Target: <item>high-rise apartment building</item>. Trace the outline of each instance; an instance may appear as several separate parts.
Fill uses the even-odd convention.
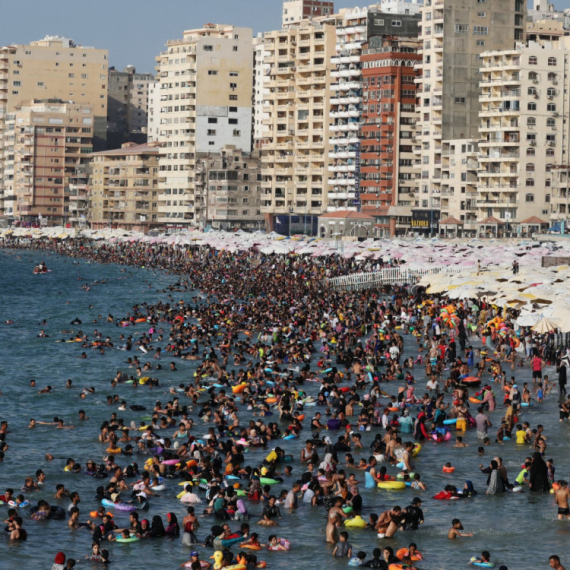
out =
[[[182,39],[168,41],[166,50],[157,57],[158,80],[160,85],[160,102],[159,115],[160,127],[159,140],[165,144],[161,147],[160,162],[161,180],[159,202],[159,220],[173,230],[194,224],[194,194],[196,155],[202,152],[218,152],[226,145],[230,144],[245,152],[251,152],[252,130],[252,106],[253,60],[252,29],[227,25],[207,24],[203,28],[185,31]]]
[[[71,211],[69,197],[70,187],[84,187],[86,183],[88,165],[93,147],[94,110],[91,106],[50,100],[34,100],[17,105],[14,112],[13,168],[14,176],[13,186],[14,196],[13,217],[21,222],[35,223],[42,220],[49,225],[63,225],[75,218],[79,217],[76,211]]]
[[[564,121],[569,112],[570,98],[564,87],[570,81],[570,52],[561,46],[529,42],[527,46],[521,45],[518,49],[486,52],[481,55],[481,94],[478,197],[477,202],[479,224],[492,217],[509,227],[504,229],[514,234],[526,218],[537,216],[546,221],[567,216],[568,181],[561,182],[559,174],[569,170],[559,168],[568,164],[569,143],[565,132]]]
[[[253,39],[254,58],[253,99],[253,147],[260,148],[263,141],[263,132],[266,127],[263,122],[269,118],[267,111],[267,104],[265,100],[268,93],[267,83],[269,82],[271,65],[267,56],[265,49],[265,40],[261,32],[258,36]]]
[[[329,140],[330,136],[329,117],[331,90],[331,58],[335,53],[336,31],[335,18],[304,20],[298,25],[265,34],[266,61],[271,67],[265,100],[268,117],[265,121],[264,142],[262,149],[262,169],[263,181],[262,211],[267,214],[269,228],[273,227],[274,216],[279,214],[278,223],[281,229],[291,221],[290,215],[304,217],[296,222],[303,227],[316,223],[316,216],[326,210],[327,190],[327,170],[329,163]]]
[[[368,39],[368,8],[355,8],[340,11],[342,21],[337,29],[336,55],[331,60],[335,68],[331,73],[333,80],[331,87],[332,95],[330,102],[331,134],[329,157],[331,159],[327,211],[348,210],[356,210],[360,204],[359,198],[360,194],[359,184],[360,176],[360,125],[362,113],[362,67],[361,60],[362,46]]]
[[[284,29],[290,26],[297,25],[304,20],[310,20],[313,18],[319,18],[325,16],[331,16],[334,12],[334,2],[323,0],[284,0],[283,4],[282,21],[282,28]]]
[[[360,192],[361,210],[376,217],[379,234],[385,236],[395,235],[400,207],[409,205],[414,196],[416,173],[413,149],[416,119],[416,84],[417,72],[415,66],[422,59],[419,54],[418,27],[419,16],[385,13],[379,13],[374,17],[378,24],[374,27],[376,35],[372,37],[363,46],[361,58],[363,91],[363,110],[360,134]],[[354,175],[349,171],[346,176]]]
[[[159,143],[147,143],[139,145],[132,143],[124,143],[121,148],[101,152],[93,154],[90,167],[89,196],[90,203],[89,220],[92,228],[96,229],[108,227],[147,232],[151,229],[159,226],[158,221]]]
[[[4,214],[5,207],[8,219],[13,216],[13,172],[10,131],[5,122],[12,117],[16,107],[25,101],[50,99],[72,101],[79,105],[88,105],[92,107],[92,130],[93,144],[96,149],[104,148],[106,137],[107,107],[108,51],[80,46],[70,39],[47,35],[44,39],[25,45],[11,45],[0,48],[0,215]],[[5,136],[10,137],[5,142]]]
[[[420,143],[417,148],[420,175],[415,201],[410,213],[413,221],[415,215],[426,216],[426,210],[440,214],[442,188],[442,151],[444,142],[456,139],[476,139],[478,135],[480,103],[479,98],[479,80],[480,55],[483,51],[513,49],[517,43],[524,40],[526,21],[526,0],[426,0],[422,10],[421,33],[423,62],[420,66],[422,74],[418,81],[419,91],[418,124]],[[414,210],[424,210],[424,213],[414,214]]]
[[[108,88],[108,113],[107,148],[117,148],[126,142],[144,143],[147,139],[148,107],[149,85],[155,82],[153,74],[147,73],[137,73],[136,67],[129,65],[123,71],[119,71],[112,67],[109,69]]]
[[[478,157],[478,141],[471,139],[455,139],[451,141],[444,141],[442,147],[442,180],[440,225],[448,237],[475,237],[478,229],[477,220],[479,195],[477,188],[479,180],[478,173],[479,166]],[[434,235],[429,227],[425,234]]]
[[[218,154],[199,153],[197,160],[195,194],[195,221],[198,226],[225,230],[240,229],[263,229],[263,216],[260,209],[261,165],[259,151],[255,150],[251,153],[246,153],[231,145],[225,145]]]
[[[160,98],[160,83],[157,81],[149,84],[148,97],[147,135],[147,142],[155,142],[159,140],[161,130],[160,119],[161,119],[160,114],[161,103]]]

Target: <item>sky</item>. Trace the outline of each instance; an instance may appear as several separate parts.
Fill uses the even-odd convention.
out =
[[[77,44],[109,50],[109,63],[120,69],[129,64],[135,65],[140,72],[155,72],[155,56],[162,51],[167,40],[181,38],[184,30],[200,27],[207,23],[231,24],[253,28],[254,33],[278,29],[281,25],[281,0],[0,0],[0,45],[25,44],[49,35],[58,35],[74,39]]]
[[[129,64],[135,65],[140,72],[155,72],[154,57],[162,51],[167,40],[181,38],[183,30],[202,26],[207,23],[221,23],[252,27],[255,33],[277,29],[281,26],[281,0],[0,0],[0,46],[13,43],[25,44],[48,35],[59,35],[74,39],[76,43],[109,50],[110,64],[120,69]],[[336,8],[357,5],[366,5],[373,2],[364,0],[335,0]],[[570,0],[553,0],[557,10],[570,8]]]

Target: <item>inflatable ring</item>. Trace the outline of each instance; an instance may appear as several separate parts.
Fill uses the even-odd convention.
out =
[[[274,479],[265,477],[261,477],[260,479],[260,483],[263,485],[272,485],[279,484],[280,482]]]
[[[138,542],[140,539],[136,537],[132,537],[128,538],[119,537],[115,539],[115,542],[120,543],[129,543]]]
[[[443,468],[442,469],[444,473],[454,473],[455,469],[456,468],[452,466],[450,467],[443,466]]]
[[[417,442],[414,446],[414,447],[412,450],[412,457],[416,457],[418,455],[422,448],[422,445],[418,443]]]
[[[475,386],[480,384],[481,383],[481,379],[477,377],[470,376],[461,380],[461,383],[467,385],[471,385]]]
[[[367,524],[361,517],[357,515],[353,519],[349,519],[344,522],[345,527],[350,528],[365,528]]]
[[[400,473],[400,474],[397,475],[396,478],[398,481],[402,481],[404,479],[404,475]],[[409,474],[408,472],[409,477],[412,479],[414,478],[415,474],[414,472],[410,472]]]
[[[409,550],[406,548],[400,548],[396,553],[396,557],[400,560],[401,560],[405,557],[409,557]],[[413,561],[420,561],[423,559],[421,553],[417,552],[411,559]]]
[[[457,422],[457,418],[451,418],[443,421],[443,424],[446,425],[455,425]]]
[[[469,398],[469,402],[473,403],[474,404],[481,404],[484,402],[480,399],[472,396],[470,397]]]
[[[487,568],[491,568],[495,566],[495,564],[490,562],[477,562],[474,560],[478,560],[474,557],[473,556],[470,560],[470,564],[475,566]]]
[[[382,481],[377,483],[377,487],[381,489],[390,490],[402,490],[406,488],[406,484],[402,481]]]

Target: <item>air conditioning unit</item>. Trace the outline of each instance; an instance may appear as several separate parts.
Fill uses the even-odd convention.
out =
[[[554,118],[559,117],[559,113],[558,112],[554,112],[553,115]]]
[[[549,95],[546,97],[550,100],[552,100],[553,99],[553,95]]]
[[[535,146],[537,145],[536,141],[530,140],[532,141],[529,141],[530,146]]]
[[[539,94],[538,93],[534,93],[533,96],[536,100],[537,99],[539,98]]]
[[[538,84],[539,82],[539,80],[538,79],[534,79],[532,80],[534,84]]]
[[[552,84],[557,85],[558,83],[557,79],[555,78],[551,80],[552,82]]]
[[[553,141],[548,141],[548,146],[553,147],[554,147],[556,143]]]

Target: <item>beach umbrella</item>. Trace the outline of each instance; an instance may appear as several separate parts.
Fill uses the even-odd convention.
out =
[[[532,325],[532,330],[541,334],[550,332],[555,330],[559,328],[559,325],[557,321],[553,320],[548,317],[544,317],[539,321],[533,326]]]

